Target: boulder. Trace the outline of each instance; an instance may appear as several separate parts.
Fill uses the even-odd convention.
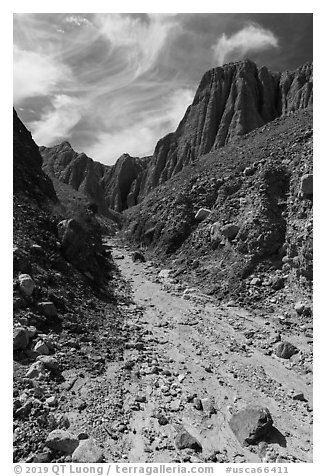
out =
[[[210,397],[209,397],[201,400],[204,412],[209,417],[217,413],[217,411],[214,399]]]
[[[49,370],[54,372],[59,370],[60,366],[58,361],[55,357],[46,355],[42,355],[37,358],[37,362],[41,363],[42,364]]]
[[[301,302],[297,302],[294,307],[294,308],[298,315],[310,316],[312,315],[312,311],[311,307],[307,304]]]
[[[42,341],[38,341],[40,342],[37,342],[33,350],[39,354],[44,355],[48,355],[49,353],[49,349],[47,345]]]
[[[236,236],[238,233],[240,228],[238,225],[230,223],[222,227],[220,231],[223,236],[230,240],[233,240]]]
[[[31,379],[35,379],[45,374],[45,366],[43,362],[39,361],[38,361],[36,362],[35,362],[31,365],[26,374],[26,377]]]
[[[57,310],[53,302],[47,301],[49,302],[41,302],[37,304],[37,307],[40,313],[47,317],[52,318],[50,317],[54,318],[58,316]]]
[[[25,294],[27,296],[31,296],[35,287],[35,284],[33,280],[30,275],[26,274],[20,274],[18,280],[19,278],[19,288],[23,294]]]
[[[195,409],[196,407],[196,409],[201,411],[202,409],[203,411],[203,407],[202,400],[200,398],[196,397],[195,399],[194,397],[193,404]]]
[[[220,244],[223,239],[223,238],[220,232],[220,223],[218,222],[216,222],[212,224],[210,228],[210,240],[213,248],[215,248]]]
[[[141,262],[145,262],[146,260],[144,255],[140,251],[137,251],[133,252],[131,256],[132,256],[133,263],[134,262],[138,261]]]
[[[250,176],[254,174],[256,170],[255,166],[249,166],[244,169],[243,174],[245,176]]]
[[[185,449],[191,449],[197,452],[201,452],[202,451],[202,447],[201,445],[191,434],[184,430],[181,430],[176,437],[175,442],[176,447],[180,450]]]
[[[51,432],[48,436],[45,442],[45,445],[52,450],[61,453],[69,455],[73,454],[79,444],[79,441],[77,437],[71,433],[65,430],[60,429],[56,429]]]
[[[294,307],[294,308],[298,315],[302,315],[305,309],[305,304],[301,302],[297,302]]]
[[[99,284],[103,282],[106,265],[106,260],[103,253],[101,227],[94,215],[85,214],[80,217],[80,222],[74,219],[63,220],[58,225],[58,234],[61,244],[61,250],[64,257],[68,261],[80,271],[84,273],[90,273],[92,280]]]
[[[202,221],[204,220],[210,215],[211,211],[211,210],[204,208],[200,208],[197,212],[195,216],[195,219],[198,221]]]
[[[271,284],[272,288],[276,291],[277,291],[283,288],[284,286],[284,278],[281,276],[276,276],[272,278]]]
[[[279,343],[276,347],[274,351],[277,356],[284,359],[288,359],[295,354],[299,352],[299,350],[292,344],[286,341],[284,341]]]
[[[301,192],[306,195],[312,195],[313,193],[313,174],[307,174],[301,177]]]
[[[74,451],[72,455],[72,462],[77,463],[100,463],[104,460],[104,455],[102,449],[98,447],[96,441],[90,437],[89,439],[85,439],[80,441],[79,445]]]
[[[267,436],[270,432],[273,424],[272,416],[267,408],[256,406],[251,407],[247,407],[237,413],[234,414],[229,422],[230,427],[233,432],[242,446],[247,446],[253,444]]]
[[[27,329],[22,327],[19,327],[14,329],[13,334],[13,349],[14,351],[18,350],[22,350],[26,349],[29,343],[29,334]]]

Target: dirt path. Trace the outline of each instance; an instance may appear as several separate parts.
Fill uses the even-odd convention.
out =
[[[278,332],[285,341],[286,333],[277,319],[268,319],[250,314],[244,310],[217,305],[210,298],[199,293],[190,293],[187,300],[168,277],[158,282],[158,270],[146,263],[133,262],[129,253],[116,242],[111,241],[114,251],[114,256],[124,278],[132,284],[134,305],[128,307],[127,322],[132,338],[124,357],[130,370],[126,371],[124,409],[128,422],[128,429],[123,442],[124,457],[130,462],[167,462],[190,457],[175,451],[174,440],[177,431],[182,427],[189,431],[202,445],[203,453],[199,456],[191,456],[191,461],[201,461],[217,450],[221,452],[219,458],[235,462],[253,462],[262,460],[255,452],[242,448],[229,428],[228,421],[233,413],[249,404],[259,404],[269,408],[278,432],[274,442],[269,445],[273,452],[283,456],[287,460],[312,461],[311,442],[311,412],[312,396],[311,375],[304,372],[296,364],[295,357],[288,361],[269,354],[273,343],[279,338]],[[305,336],[293,335],[289,338],[303,353],[310,347]],[[306,402],[293,400],[290,395],[291,390],[303,392]],[[204,409],[196,409],[192,398],[195,393],[202,401]],[[164,425],[160,424],[159,416],[165,416],[169,423]]]
[[[124,360],[109,363],[105,374],[92,379],[82,375],[74,383],[74,394],[88,402],[88,407],[77,414],[70,413],[71,429],[80,431],[81,423],[92,421],[93,429],[92,434],[105,446],[107,460],[134,462],[174,462],[190,461],[245,462],[270,461],[279,456],[282,461],[312,462],[312,456],[312,380],[311,373],[304,366],[305,355],[310,351],[310,341],[302,334],[290,334],[279,319],[251,314],[243,309],[223,306],[195,290],[185,291],[164,272],[158,276],[158,269],[148,263],[132,262],[130,251],[121,247],[118,241],[107,240],[106,245],[112,247],[115,261],[125,282],[129,283],[132,291],[132,302],[120,303],[121,314],[124,318],[123,335],[125,342]],[[270,410],[276,430],[273,439],[266,448],[251,447],[243,448],[230,429],[228,422],[232,414],[252,403],[265,406]],[[202,453],[176,449],[175,438],[182,427],[199,441],[203,449]],[[288,360],[276,358],[270,351],[280,337],[293,343],[300,349],[300,353]],[[303,393],[306,401],[292,399],[291,390]]]

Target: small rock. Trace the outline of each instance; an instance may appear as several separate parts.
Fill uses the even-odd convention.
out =
[[[163,426],[169,423],[169,421],[167,417],[163,415],[158,418],[158,423]]]
[[[282,289],[284,286],[284,278],[280,276],[277,276],[272,279],[271,284],[272,288],[277,291],[278,290]]]
[[[144,403],[148,400],[147,399],[145,394],[140,394],[136,396],[135,401],[137,402]]]
[[[294,392],[293,396],[292,397],[293,400],[302,401],[306,401],[306,398],[305,398],[303,393],[301,392]]]
[[[26,274],[20,274],[18,280],[19,278],[19,287],[22,292],[27,296],[31,296],[35,287],[35,284],[33,280],[30,275]]]
[[[301,302],[297,302],[294,307],[294,308],[298,315],[302,315],[304,311],[305,307],[305,304]]]
[[[228,224],[221,228],[221,234],[227,238],[227,239],[232,240],[235,238],[238,233],[240,228],[238,225],[234,224]]]
[[[13,350],[22,350],[26,349],[29,343],[29,336],[27,328],[19,327],[14,329],[13,334]]]
[[[137,261],[144,262],[146,261],[146,259],[144,255],[144,254],[139,251],[136,251],[132,253],[131,258],[132,256],[132,261],[135,262]]]
[[[50,450],[40,453],[36,453],[33,457],[33,463],[49,463],[51,460],[51,452]]]
[[[58,361],[55,357],[51,356],[39,356],[37,359],[37,361],[43,364],[48,370],[53,371],[58,371],[60,366]]]
[[[217,248],[218,246],[221,242],[223,238],[220,232],[220,223],[218,222],[216,222],[212,224],[210,228],[210,240],[213,248]]]
[[[204,411],[206,415],[210,417],[212,415],[217,413],[217,412],[213,398],[209,397],[210,398],[205,398],[201,400],[202,406]]]
[[[51,432],[48,436],[44,444],[53,451],[57,451],[64,454],[73,454],[75,450],[79,445],[79,441],[76,436],[66,430],[56,429]]]
[[[80,441],[79,446],[75,450],[72,455],[72,462],[79,463],[100,463],[104,460],[104,455],[102,449],[98,447],[98,446],[95,440],[91,438]]]
[[[180,409],[180,400],[175,400],[170,403],[170,410],[173,412],[178,412]]]
[[[195,216],[195,219],[198,221],[202,221],[208,217],[210,215],[211,211],[211,210],[204,208],[200,208],[197,212]]]
[[[193,401],[193,405],[196,409],[200,411],[203,410],[203,407],[201,399],[196,397]]]
[[[231,429],[237,438],[241,445],[246,446],[254,443],[258,440],[269,434],[273,424],[272,418],[268,409],[263,407],[248,407],[231,416],[229,423]]]
[[[52,407],[56,406],[57,402],[57,398],[54,396],[52,396],[48,398],[45,401],[45,403]]]
[[[253,166],[249,166],[245,168],[243,172],[243,175],[248,176],[250,176],[254,174],[256,170],[257,169]]]
[[[201,445],[191,434],[184,430],[183,430],[176,436],[175,443],[176,447],[180,450],[189,448],[195,451],[200,452],[202,451],[202,447]]]
[[[288,359],[295,354],[299,352],[299,350],[292,344],[286,341],[283,341],[278,344],[275,349],[274,352],[277,356],[284,359]]]

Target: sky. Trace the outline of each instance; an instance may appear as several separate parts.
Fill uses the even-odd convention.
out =
[[[202,75],[209,69],[233,61],[249,58],[273,71],[291,70],[312,59],[312,14],[292,13],[191,13],[183,14],[53,13],[15,13],[14,20],[14,105],[19,116],[32,133],[34,139],[38,145],[52,146],[68,139],[75,151],[84,152],[95,160],[111,165],[124,153],[140,157],[152,154],[158,140],[168,133],[174,131],[192,101]]]

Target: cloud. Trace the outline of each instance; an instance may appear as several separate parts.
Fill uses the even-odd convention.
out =
[[[88,154],[94,159],[107,164],[113,164],[122,153],[128,153],[135,156],[142,156],[151,155],[154,151],[155,144],[161,137],[176,129],[186,110],[192,101],[194,96],[194,91],[190,89],[184,89],[173,92],[158,108],[151,111],[147,111],[146,115],[140,116],[137,121],[111,132],[102,132],[98,135],[97,140],[88,150]]]
[[[38,121],[34,121],[30,125],[32,129],[34,140],[40,145],[45,145],[49,146],[67,138],[74,126],[78,123],[82,116],[84,105],[80,99],[62,94],[55,96],[52,101],[52,107],[49,111],[42,115]]]
[[[220,66],[228,61],[233,60],[238,60],[242,58],[250,52],[257,52],[272,48],[278,47],[278,40],[274,34],[269,30],[263,28],[257,24],[249,24],[239,31],[227,37],[224,33],[219,39],[215,45],[213,45],[214,54],[214,58]]]
[[[90,23],[88,19],[79,15],[73,15],[66,17],[64,21],[66,23],[75,25],[79,27],[83,25],[84,24],[88,24]]]
[[[60,82],[67,80],[70,76],[69,68],[45,54],[34,51],[26,51],[14,45],[14,103],[18,104],[28,97],[42,96],[52,93]]]
[[[152,14],[147,15],[146,19],[129,15],[117,14],[99,14],[95,16],[95,21],[98,25],[102,34],[108,39],[113,49],[118,49],[120,55],[124,56],[125,60],[134,71],[135,78],[150,70],[155,66],[160,55],[167,46],[173,37],[173,33],[177,31],[178,27],[178,23],[173,20],[173,16]]]

